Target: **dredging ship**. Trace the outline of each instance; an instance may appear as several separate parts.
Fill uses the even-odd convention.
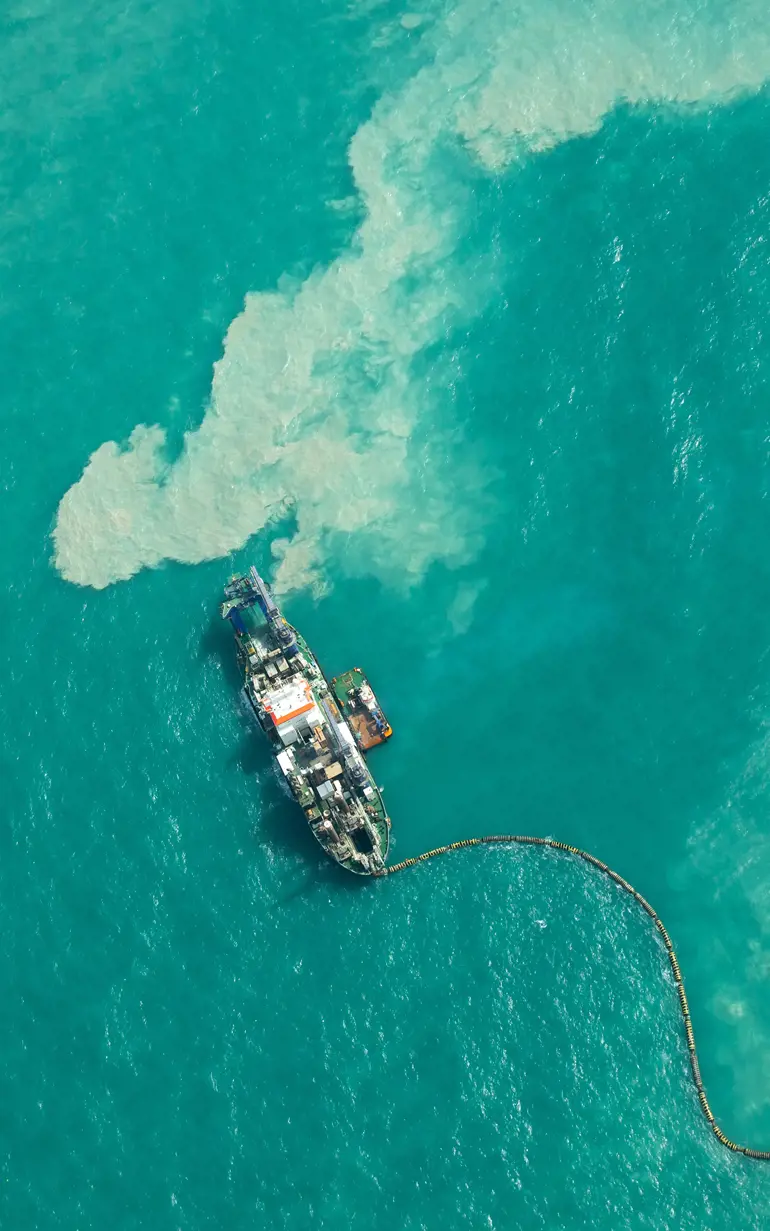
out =
[[[365,761],[364,753],[391,736],[391,728],[361,668],[350,670],[328,682],[316,658],[301,634],[284,619],[265,581],[252,566],[247,574],[230,578],[220,613],[233,626],[237,655],[245,673],[244,695],[272,748],[281,773],[323,850],[348,871],[373,876],[383,869],[389,848],[390,824],[381,793]]]

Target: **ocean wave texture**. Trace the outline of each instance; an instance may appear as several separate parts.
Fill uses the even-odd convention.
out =
[[[708,1131],[692,1088],[679,1009],[665,954],[639,909],[583,865],[517,850],[474,849],[385,881],[353,885],[322,858],[237,701],[239,678],[217,604],[226,575],[253,560],[274,578],[287,609],[330,673],[361,662],[385,704],[396,734],[371,760],[393,817],[394,861],[469,835],[504,831],[549,835],[592,852],[630,880],[661,913],[681,959],[711,1108],[732,1139],[770,1144],[770,841],[767,822],[770,485],[767,419],[769,33],[761,4],[395,3],[389,0],[90,6],[22,0],[3,15],[2,314],[6,359],[0,392],[2,657],[0,883],[2,953],[0,1193],[3,1231],[231,1227],[593,1231],[767,1231],[770,1170],[725,1151]]]

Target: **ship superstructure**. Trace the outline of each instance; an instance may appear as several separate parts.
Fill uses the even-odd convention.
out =
[[[273,749],[280,770],[322,848],[346,869],[361,874],[377,874],[384,866],[388,851],[390,824],[381,795],[363,756],[364,749],[381,740],[362,742],[352,728],[318,662],[302,636],[283,617],[266,583],[253,567],[245,575],[233,577],[225,588],[222,616],[230,621],[235,635],[237,654],[245,673],[244,694]]]

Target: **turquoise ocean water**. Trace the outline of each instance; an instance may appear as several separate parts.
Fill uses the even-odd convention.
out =
[[[681,957],[710,1104],[729,1137],[770,1149],[770,428],[768,414],[770,31],[762,4],[455,0],[408,6],[374,0],[287,0],[283,5],[13,1],[2,20],[2,381],[0,385],[2,674],[0,1224],[5,1229],[244,1228],[761,1230],[770,1226],[770,1167],[728,1154],[708,1132],[691,1085],[678,1005],[661,945],[635,905],[585,867],[540,850],[472,849],[378,883],[354,884],[325,861],[277,783],[264,748],[238,704],[238,673],[216,607],[227,573],[252,560],[265,570],[330,673],[361,662],[377,686],[396,734],[372,759],[392,814],[395,859],[462,837],[502,831],[550,835],[590,850],[629,879],[662,914]]]

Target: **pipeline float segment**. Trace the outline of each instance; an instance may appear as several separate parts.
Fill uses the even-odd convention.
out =
[[[770,1161],[770,1151],[761,1151],[735,1143],[724,1134],[716,1122],[710,1108],[701,1076],[687,999],[678,961],[667,930],[651,905],[627,881],[596,857],[573,846],[552,839],[521,835],[491,835],[457,841],[387,867],[377,874],[381,877],[391,875],[448,852],[479,845],[510,844],[547,847],[581,859],[601,872],[632,896],[654,923],[664,943],[677,992],[684,1026],[692,1077],[702,1112],[718,1141],[732,1151],[757,1160]]]

